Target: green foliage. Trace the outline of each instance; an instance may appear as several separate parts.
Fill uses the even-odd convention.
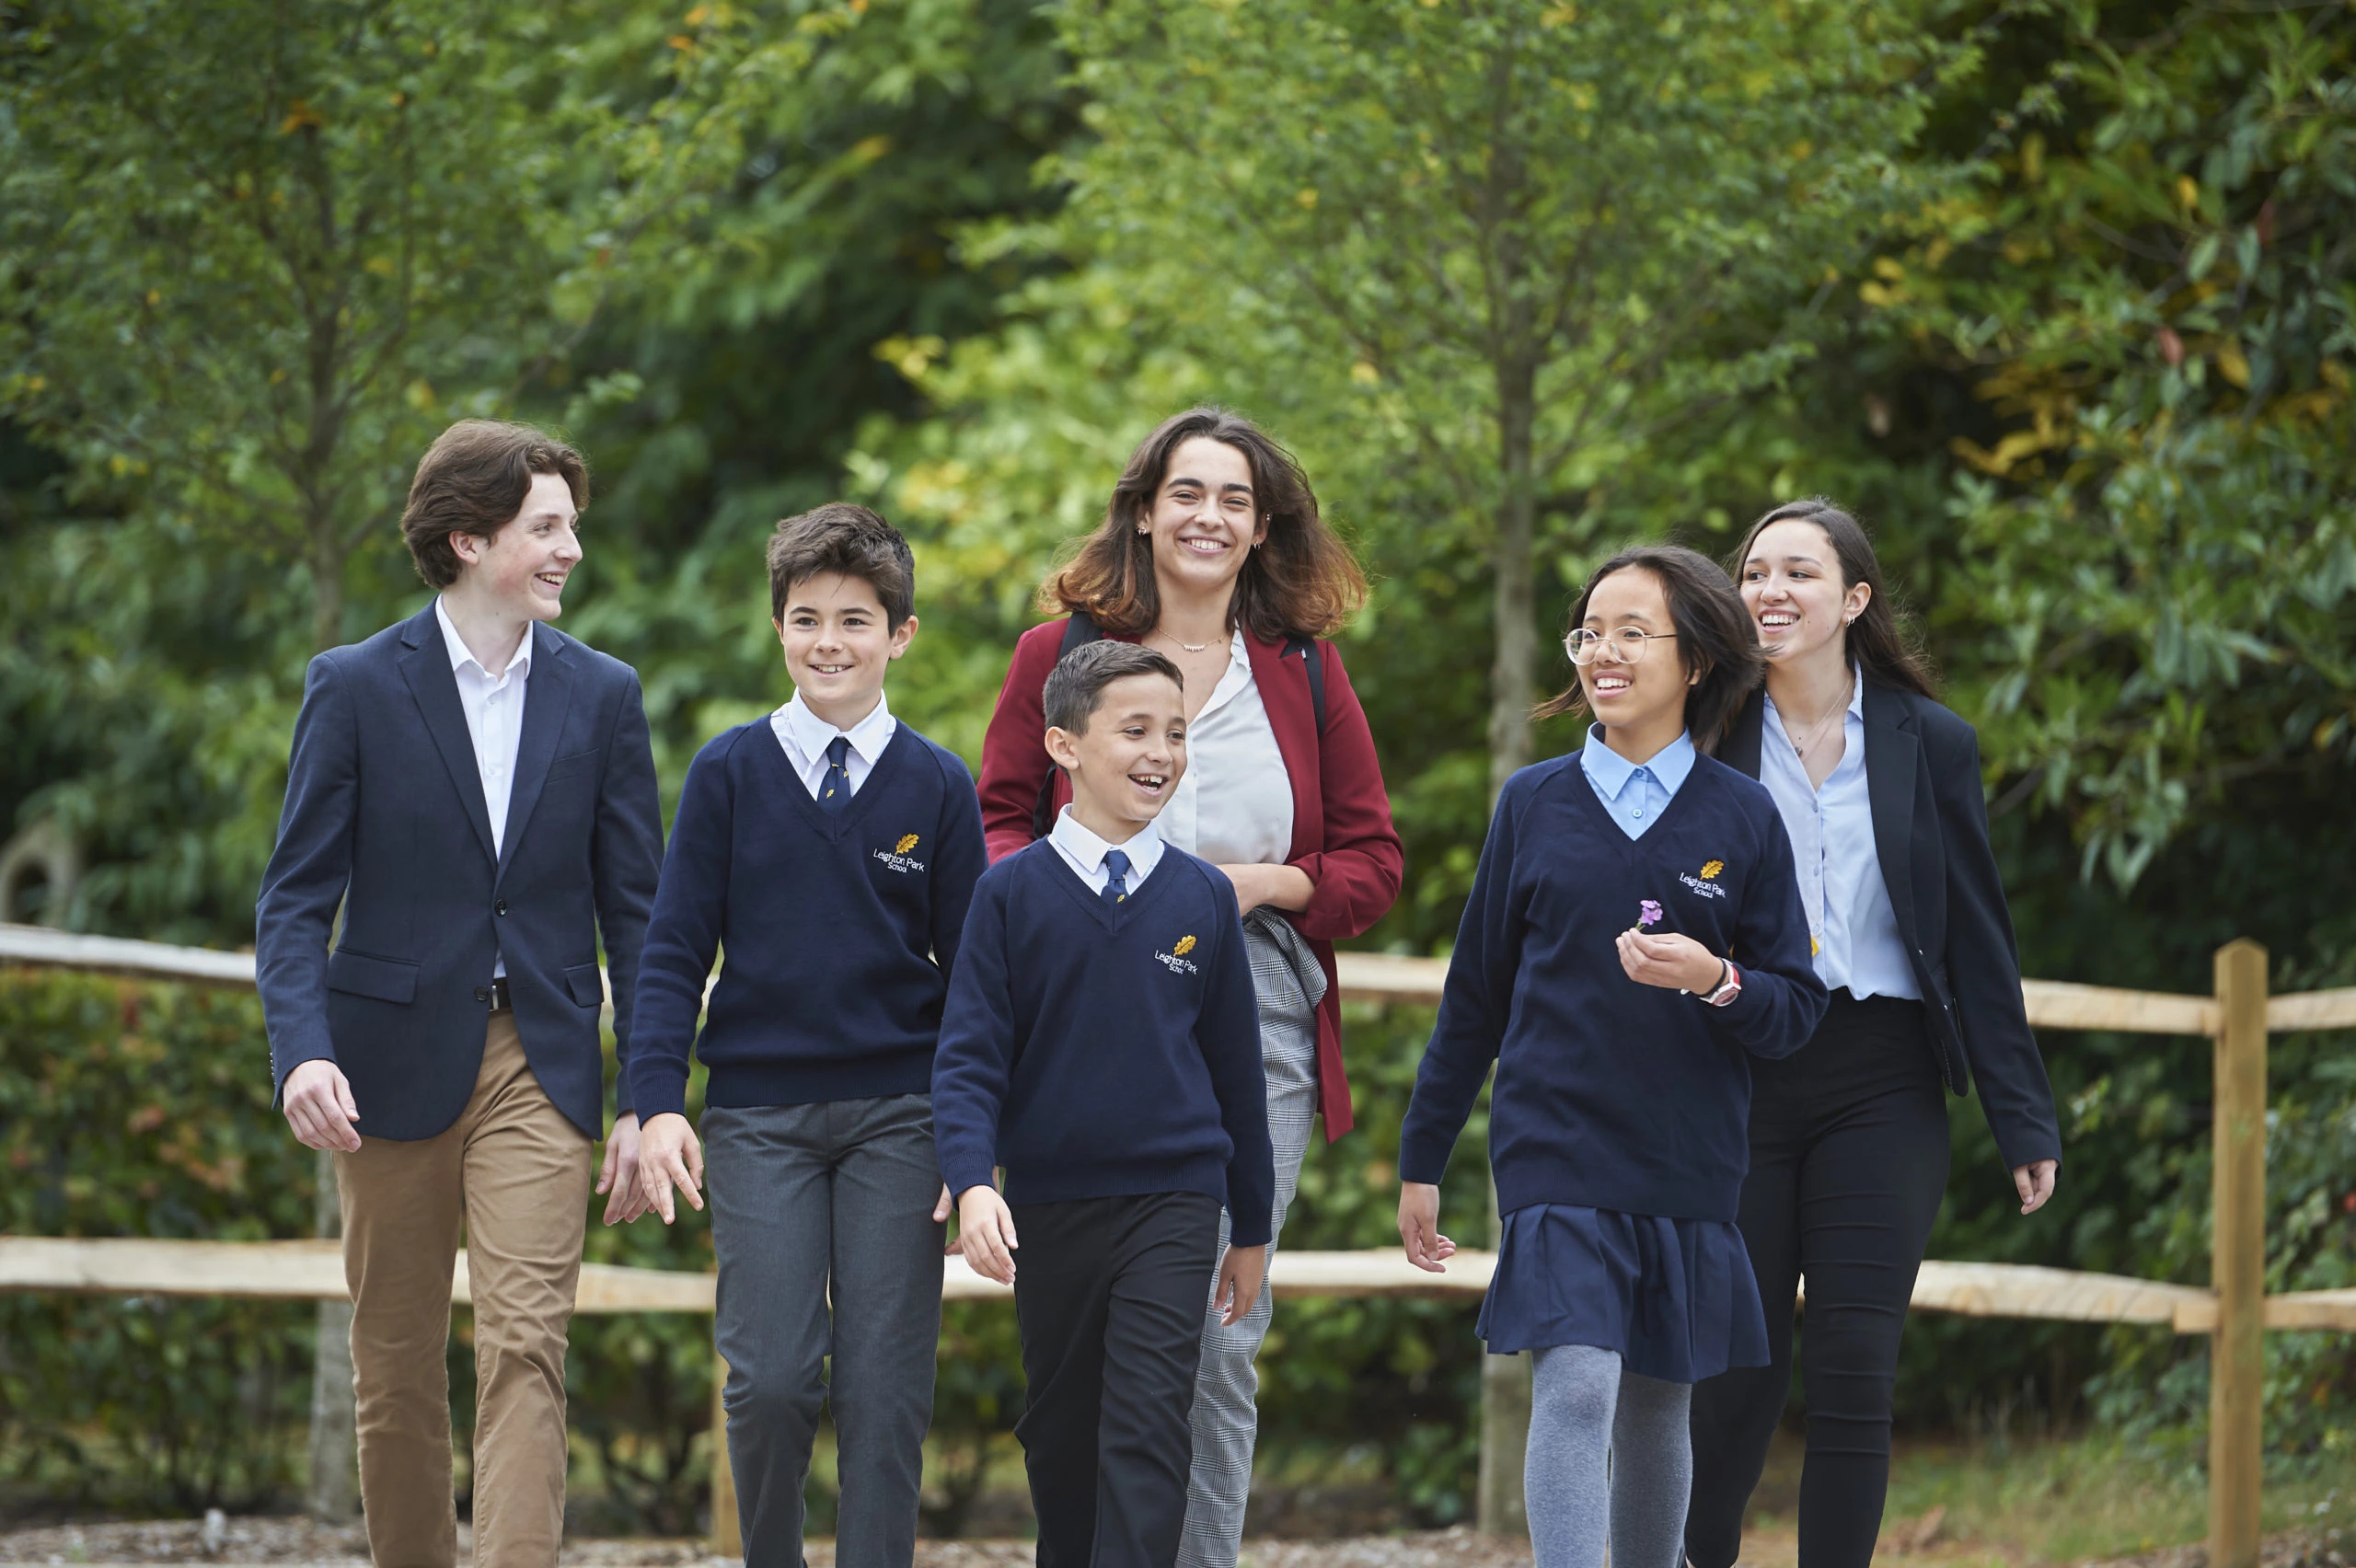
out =
[[[271,1114],[256,999],[231,993],[11,972],[0,977],[0,1233],[247,1239],[308,1235],[314,1163]],[[264,1505],[291,1488],[307,1405],[312,1315],[306,1303],[0,1294],[0,1448],[14,1472],[7,1480],[63,1502],[179,1508]]]
[[[1983,753],[2012,789],[2069,816],[2086,864],[2131,884],[2192,813],[2267,773],[2343,769],[2356,755],[2356,653],[2348,605],[2356,590],[2356,418],[2348,363],[2356,352],[2356,36],[2333,11],[2201,11],[2159,30],[2086,6],[2058,9],[2067,45],[1996,128],[2001,150],[1974,165],[1974,188],[1922,212],[1909,247],[1880,259],[1859,294],[1882,331],[1908,334],[1929,361],[1967,378],[2002,422],[1986,444],[1958,432],[1950,443],[1961,464],[1947,509],[1958,557],[1942,588],[1949,655],[1969,672],[1958,696],[1982,725]]]

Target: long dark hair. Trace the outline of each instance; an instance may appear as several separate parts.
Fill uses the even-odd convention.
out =
[[[1581,626],[1593,594],[1607,578],[1625,569],[1650,571],[1661,582],[1677,638],[1677,651],[1687,676],[1699,676],[1686,693],[1684,722],[1696,748],[1713,754],[1763,672],[1763,662],[1750,617],[1725,571],[1706,556],[1679,546],[1644,546],[1621,550],[1592,573],[1570,610],[1568,628]],[[1532,719],[1543,719],[1584,709],[1587,697],[1575,671],[1570,686],[1533,709]]]
[[[1228,444],[1244,456],[1251,470],[1254,505],[1267,522],[1265,540],[1249,551],[1236,584],[1230,617],[1265,642],[1294,633],[1324,638],[1338,630],[1365,602],[1368,582],[1346,546],[1323,520],[1306,476],[1291,455],[1242,417],[1225,409],[1204,407],[1166,419],[1133,453],[1110,498],[1103,522],[1041,587],[1038,605],[1044,614],[1084,612],[1107,634],[1137,636],[1153,629],[1161,613],[1149,537],[1137,528],[1149,512],[1176,446],[1198,436]]]
[[[1936,699],[1936,674],[1916,640],[1901,628],[1897,608],[1886,589],[1877,554],[1864,527],[1852,514],[1825,497],[1813,497],[1779,504],[1753,524],[1727,566],[1738,583],[1761,534],[1774,523],[1797,520],[1816,525],[1828,536],[1840,567],[1843,592],[1862,582],[1872,590],[1866,607],[1845,629],[1847,651],[1868,680]]]

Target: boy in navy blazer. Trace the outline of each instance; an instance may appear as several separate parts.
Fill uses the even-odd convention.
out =
[[[891,714],[884,679],[915,634],[913,555],[900,533],[868,508],[836,502],[779,524],[768,552],[774,627],[794,689],[788,703],[710,740],[690,765],[674,823],[641,976],[632,1090],[646,1119],[640,1175],[647,1200],[668,1224],[676,1191],[698,1208],[709,1147],[719,1352],[728,1366],[722,1400],[746,1563],[790,1566],[803,1562],[803,1495],[822,1401],[832,1405],[837,1439],[837,1568],[907,1568],[912,1560],[940,1328],[945,1194],[940,1194],[930,1092],[941,1012],[973,891],[986,860],[978,801],[964,763]],[[700,1140],[684,1114],[691,1044],[709,1070]],[[724,951],[718,982],[704,997],[715,958]]]
[[[584,463],[572,448],[522,425],[468,420],[445,432],[419,463],[401,525],[419,573],[439,595],[414,617],[312,660],[293,744],[286,804],[258,904],[257,969],[281,1106],[301,1142],[333,1152],[353,1315],[352,1338],[362,1497],[374,1561],[456,1568],[446,1361],[452,1269],[463,1228],[469,1252],[479,1387],[474,1466],[475,1562],[552,1566],[562,1529],[566,1451],[564,1360],[603,1107],[599,941],[613,976],[617,1050],[628,1065],[634,982],[662,850],[659,800],[640,686],[631,669],[548,627],[581,551],[573,525],[588,492]],[[609,1224],[644,1212],[634,1174],[639,1130],[624,1088],[598,1183]]]

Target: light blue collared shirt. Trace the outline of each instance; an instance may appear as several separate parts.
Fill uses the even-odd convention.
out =
[[[1921,995],[1880,868],[1868,791],[1861,677],[1856,679],[1843,723],[1844,755],[1819,788],[1811,786],[1772,698],[1766,698],[1762,727],[1761,779],[1774,799],[1791,840],[1803,903],[1810,926],[1815,969],[1829,989],[1846,989],[1859,998],[1876,996],[1919,1000]]]
[[[1643,764],[1632,763],[1606,744],[1604,727],[1598,723],[1589,727],[1581,756],[1582,770],[1613,821],[1632,840],[1640,837],[1660,816],[1692,771],[1697,755],[1688,733],[1683,733]]]

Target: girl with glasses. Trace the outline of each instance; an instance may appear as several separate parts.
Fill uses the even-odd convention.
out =
[[[1737,559],[1741,594],[1766,662],[1763,687],[1749,695],[1719,755],[1772,790],[1794,847],[1816,972],[1831,991],[1831,1006],[1807,1051],[1758,1072],[1739,1223],[1767,1308],[1771,1361],[1761,1370],[1731,1372],[1695,1391],[1695,1483],[1686,1546],[1695,1568],[1730,1568],[1739,1549],[1741,1520],[1789,1393],[1796,1280],[1807,1279],[1801,1358],[1808,1431],[1797,1520],[1803,1568],[1862,1568],[1871,1560],[1885,1505],[1894,1383],[1904,1314],[1949,1172],[1946,1090],[1961,1096],[1974,1079],[2025,1216],[2052,1194],[2061,1153],[2053,1099],[2024,1009],[2014,936],[1989,838],[1976,737],[1969,724],[1934,700],[1925,666],[1900,638],[1872,547],[1855,518],[1826,501],[1779,505],[1755,524]]]
[[[1698,1379],[1768,1360],[1764,1316],[1735,1219],[1745,1164],[1751,1063],[1784,1056],[1806,1042],[1824,1007],[1784,827],[1766,790],[1708,756],[1758,677],[1758,647],[1734,588],[1714,563],[1688,549],[1647,547],[1618,554],[1593,575],[1573,608],[1567,647],[1577,679],[1539,715],[1589,709],[1597,719],[1581,751],[1520,770],[1497,802],[1402,1136],[1400,1228],[1410,1262],[1439,1273],[1455,1248],[1438,1229],[1438,1183],[1484,1078],[1496,1066],[1488,1137],[1504,1235],[1478,1329],[1492,1354],[1536,1353],[1525,1496],[1539,1568],[1599,1568],[1608,1541],[1614,1568],[1677,1568],[1691,1478],[1688,1397]]]

